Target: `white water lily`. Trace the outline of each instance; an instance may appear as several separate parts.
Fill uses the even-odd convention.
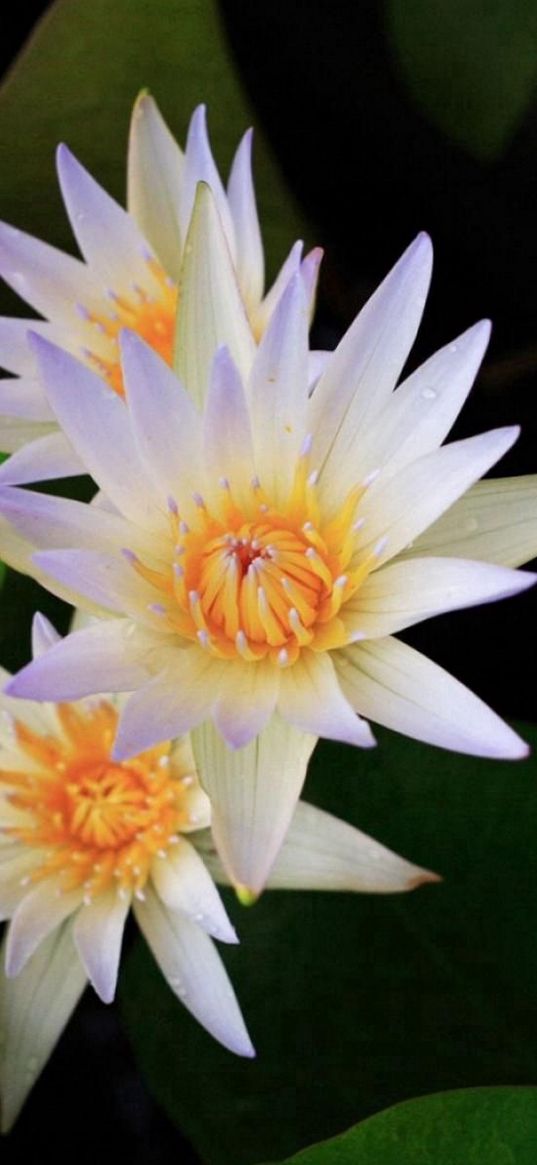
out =
[[[0,224],[0,276],[47,321],[0,318],[0,365],[15,376],[0,380],[0,450],[16,453],[0,471],[0,480],[20,483],[85,472],[79,457],[60,431],[38,380],[33,354],[27,343],[28,328],[36,329],[79,357],[121,396],[123,385],[118,349],[118,334],[125,325],[135,331],[171,364],[175,340],[180,277],[197,182],[209,182],[235,273],[235,307],[248,320],[254,336],[259,338],[290,275],[301,266],[301,243],[294,246],[270,292],[263,298],[264,258],[251,173],[251,130],[245,134],[234,157],[226,193],[214,162],[207,135],[204,106],[199,106],[192,116],[184,154],[174,140],[151,97],[144,93],[135,104],[132,118],[128,160],[128,213],[112,199],[63,145],[57,156],[59,182],[67,211],[84,263],[6,224]],[[304,272],[314,281],[318,260],[317,252],[305,260]]]
[[[253,356],[250,330],[233,306],[234,275],[210,190],[201,186],[192,222],[191,247],[183,285],[179,370],[189,392],[155,354],[132,333],[122,335],[126,403],[107,390],[90,370],[39,336],[34,339],[48,401],[71,443],[108,500],[106,510],[16,489],[3,489],[0,508],[26,547],[26,568],[80,605],[109,617],[72,634],[10,682],[10,694],[37,699],[73,699],[107,688],[132,691],[120,719],[115,755],[122,759],[192,729],[194,753],[212,804],[214,836],[226,868],[236,884],[259,893],[289,826],[315,737],[324,736],[368,748],[374,741],[366,717],[418,739],[471,754],[510,758],[526,756],[526,744],[483,703],[443,670],[392,635],[431,615],[516,593],[532,584],[535,576],[510,569],[537,540],[535,508],[535,478],[514,489],[497,481],[470,488],[509,448],[519,432],[514,426],[441,446],[473,382],[488,340],[489,324],[478,324],[427,361],[394,391],[419,324],[430,276],[431,246],[425,235],[418,238],[372,297],[327,363],[312,394],[308,390],[308,294],[301,273],[291,279]],[[2,555],[20,565],[16,552],[2,533]],[[288,771],[293,750],[303,760]]]
[[[70,1016],[88,980],[105,1003],[114,997],[124,925],[131,909],[171,989],[206,1029],[235,1054],[254,1055],[233,990],[210,936],[225,942],[238,941],[207,868],[220,880],[227,880],[211,846],[209,802],[199,783],[187,738],[165,743],[125,762],[114,762],[110,752],[122,697],[106,697],[71,704],[37,705],[2,697],[0,725],[0,912],[10,922],[2,952],[5,969],[0,969],[0,1095],[3,1131],[9,1129]],[[401,892],[437,878],[394,854],[354,828],[309,805],[300,802],[268,885],[289,888]],[[50,624],[39,614],[34,620],[33,639],[36,658],[49,650],[58,638]]]

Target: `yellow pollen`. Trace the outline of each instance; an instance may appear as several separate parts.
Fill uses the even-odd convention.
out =
[[[187,526],[174,506],[170,513],[175,558],[168,572],[153,569],[136,558],[131,561],[134,569],[168,601],[154,605],[168,624],[182,636],[197,641],[202,648],[221,658],[240,658],[253,662],[267,656],[280,668],[294,663],[303,648],[322,651],[341,646],[349,639],[340,611],[376,564],[375,555],[359,556],[360,524],[356,522],[356,510],[365,487],[353,490],[335,515],[324,521],[321,514],[315,473],[309,472],[307,452],[299,457],[294,482],[285,505],[276,509],[265,495],[257,479],[252,482],[249,495],[242,489],[240,506],[234,502],[232,483],[226,482],[219,502],[210,508],[198,495],[195,520]]]
[[[189,825],[188,790],[184,774],[174,763],[173,776],[169,767],[170,743],[157,746],[124,763],[109,759],[117,725],[117,712],[109,702],[102,701],[89,710],[63,703],[57,706],[58,734],[43,736],[16,720],[14,728],[19,750],[29,758],[28,771],[0,771],[0,784],[8,787],[11,803],[28,815],[28,825],[6,829],[13,838],[41,852],[42,860],[31,875],[32,882],[57,873],[63,890],[83,888],[86,901],[114,885],[120,893],[142,892],[156,854],[162,855],[174,841],[177,833]]]
[[[121,330],[126,327],[135,332],[171,366],[172,360],[178,297],[178,288],[155,259],[147,258],[147,265],[157,286],[157,292],[152,294],[141,288],[134,288],[130,296],[109,293],[113,304],[110,312],[82,312],[88,324],[111,342],[112,350],[110,357],[98,354],[89,346],[85,351],[86,358],[107,381],[117,394],[124,397],[124,388],[119,353],[118,338]]]

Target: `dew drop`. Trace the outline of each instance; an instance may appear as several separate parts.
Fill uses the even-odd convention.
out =
[[[429,400],[436,399],[437,395],[437,391],[431,387],[427,387],[422,390],[421,395],[423,399]]]
[[[456,343],[451,343],[449,346],[449,352],[452,353],[456,353],[458,350],[458,344]]]

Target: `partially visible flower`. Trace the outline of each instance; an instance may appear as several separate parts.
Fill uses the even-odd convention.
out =
[[[3,947],[6,971],[0,970],[0,1095],[3,1131],[9,1129],[89,980],[105,1003],[114,997],[123,930],[130,907],[172,991],[217,1040],[239,1055],[254,1055],[230,982],[209,936],[231,943],[237,940],[206,865],[219,880],[228,880],[211,842],[209,802],[199,784],[187,738],[155,747],[123,763],[112,760],[111,749],[121,698],[101,697],[75,704],[37,705],[2,697],[0,725],[0,907],[2,918],[11,919]],[[350,826],[305,803],[300,803],[269,881],[269,886],[400,893],[438,878],[409,863]],[[58,636],[39,614],[33,622],[34,653],[48,652]]]
[[[211,187],[235,274],[234,309],[243,316],[255,338],[259,338],[290,275],[301,266],[301,243],[294,246],[269,294],[263,298],[264,259],[251,173],[251,130],[245,134],[236,152],[226,193],[214,162],[206,131],[204,106],[199,106],[192,116],[184,154],[172,137],[151,97],[143,93],[135,104],[132,118],[128,162],[128,213],[101,188],[64,145],[58,149],[58,176],[65,205],[84,263],[5,224],[0,224],[0,276],[48,322],[0,318],[0,365],[18,377],[0,380],[0,450],[19,451],[0,472],[0,479],[12,482],[33,481],[85,471],[76,454],[60,432],[36,376],[34,357],[26,342],[28,328],[36,329],[76,355],[97,372],[119,396],[124,392],[118,348],[119,330],[129,326],[171,365],[176,336],[176,319],[180,304],[179,281],[197,183],[205,180]],[[317,264],[315,254],[304,262],[313,277]]]
[[[132,332],[122,337],[126,403],[104,388],[89,369],[40,337],[34,339],[48,399],[68,437],[109,502],[107,511],[6,486],[0,498],[0,509],[28,545],[39,550],[27,567],[44,583],[109,618],[70,636],[12,680],[9,693],[36,699],[74,699],[106,687],[133,692],[121,716],[114,755],[123,758],[192,729],[194,754],[212,804],[214,837],[233,881],[259,893],[289,824],[313,742],[319,735],[369,748],[374,742],[366,717],[418,739],[471,754],[513,758],[527,755],[526,744],[472,693],[428,659],[393,637],[394,633],[436,614],[516,593],[534,583],[534,576],[499,564],[518,564],[530,543],[517,532],[518,519],[537,545],[535,511],[505,507],[510,487],[485,482],[480,518],[473,528],[471,486],[507,451],[519,433],[512,426],[441,447],[472,384],[488,340],[489,325],[481,322],[434,355],[393,392],[419,325],[430,276],[432,247],[424,235],[416,240],[365,307],[328,362],[312,394],[308,390],[308,296],[300,273],[289,281],[250,365],[245,336],[226,292],[232,276],[210,191],[201,186],[194,211],[181,314],[183,387],[167,366]],[[294,748],[302,761],[302,776],[285,768]]]

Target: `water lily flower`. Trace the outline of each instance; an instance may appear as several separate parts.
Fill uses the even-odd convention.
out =
[[[210,184],[235,274],[234,305],[248,321],[255,338],[260,336],[289,277],[301,265],[301,243],[295,244],[270,292],[263,298],[264,258],[251,173],[251,130],[244,135],[232,164],[226,193],[210,150],[203,105],[194,110],[184,154],[172,137],[152,98],[143,93],[135,104],[132,118],[128,162],[128,213],[103,190],[64,145],[59,147],[57,159],[59,183],[68,215],[84,263],[6,224],[0,224],[0,276],[47,321],[0,318],[0,365],[16,376],[0,380],[0,450],[17,451],[0,472],[1,480],[13,482],[36,481],[85,471],[76,453],[60,432],[39,382],[32,353],[27,344],[27,330],[32,327],[78,356],[101,376],[116,394],[124,393],[117,338],[125,325],[135,331],[170,364],[174,347],[180,275],[197,184],[202,179]],[[317,265],[315,255],[304,261],[312,276]]]
[[[416,738],[469,754],[518,759],[528,753],[525,743],[472,693],[438,666],[396,638],[394,633],[432,615],[516,593],[531,585],[535,577],[502,564],[537,542],[535,512],[514,504],[510,484],[486,483],[474,502],[470,487],[509,449],[519,431],[513,426],[442,446],[475,377],[488,340],[489,324],[479,323],[433,356],[394,390],[419,324],[430,277],[431,242],[423,235],[403,255],[332,354],[312,394],[308,390],[308,297],[300,273],[291,278],[251,361],[251,338],[229,300],[232,273],[210,191],[202,186],[198,193],[183,291],[180,373],[188,391],[159,357],[132,332],[121,336],[126,403],[108,391],[91,370],[40,336],[34,339],[48,401],[65,433],[108,501],[106,510],[10,487],[2,489],[0,510],[35,554],[29,568],[45,583],[107,618],[66,638],[10,681],[10,694],[38,700],[75,699],[106,688],[132,691],[120,718],[114,756],[123,759],[190,730],[197,764],[212,804],[214,836],[222,859],[236,884],[258,893],[289,826],[312,744],[318,735],[368,748],[375,742],[365,717]],[[287,759],[296,750],[304,755],[302,775],[287,773]]]
[[[34,704],[0,697],[0,916],[11,919],[3,945],[0,975],[0,1095],[3,1131],[9,1129],[69,1018],[88,980],[105,1003],[114,997],[124,924],[131,909],[172,991],[213,1036],[238,1055],[250,1056],[254,1053],[233,991],[210,936],[232,943],[237,939],[207,867],[222,881],[227,879],[211,843],[209,802],[200,785],[187,738],[161,744],[125,762],[114,761],[110,753],[122,697],[106,697],[69,704]],[[406,891],[437,877],[395,855],[354,828],[309,805],[300,802],[269,884],[277,886],[388,892]],[[59,639],[50,624],[38,614],[33,625],[34,655],[40,658]]]

